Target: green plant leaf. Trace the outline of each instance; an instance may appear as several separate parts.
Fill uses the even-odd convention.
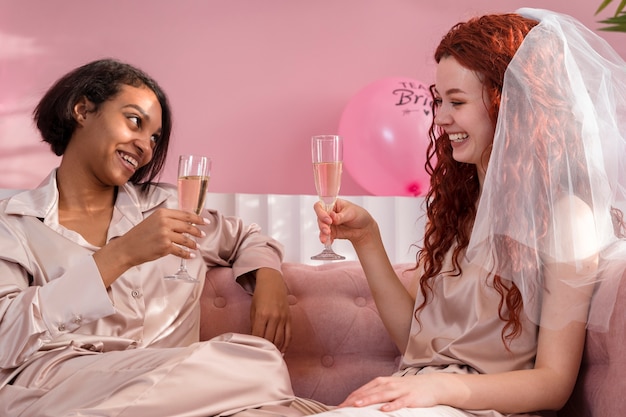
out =
[[[600,30],[607,31],[622,32],[626,32],[626,13],[622,12],[619,16],[615,17],[608,18],[599,22],[610,26],[601,27]]]
[[[621,13],[623,12],[625,7],[626,7],[626,0],[621,0],[621,1],[616,10],[613,16],[616,17]],[[598,14],[608,6],[612,1],[613,0],[603,0],[602,2],[596,11],[595,14],[596,15]]]
[[[598,14],[607,7],[612,1],[613,0],[603,0],[599,7],[595,13],[596,16]]]

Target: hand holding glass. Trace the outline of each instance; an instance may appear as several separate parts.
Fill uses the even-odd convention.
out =
[[[210,174],[211,160],[205,156],[191,155],[181,155],[179,159],[178,170],[178,193],[179,209],[199,215],[204,207]],[[198,278],[190,275],[187,270],[185,258],[181,258],[180,266],[177,272],[172,275],[167,275],[164,279],[181,280],[194,283],[198,282]]]
[[[341,182],[343,151],[342,137],[335,135],[321,135],[312,137],[312,158],[315,182],[317,193],[327,212],[332,211],[339,192]],[[332,248],[331,236],[329,235],[326,240],[324,250],[320,253],[310,258],[314,260],[343,260],[345,257],[334,252]]]

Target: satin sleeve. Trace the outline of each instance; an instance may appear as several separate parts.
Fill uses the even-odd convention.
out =
[[[92,256],[87,252],[76,254],[70,266],[63,270],[44,271],[40,265],[44,264],[41,251],[32,251],[27,240],[20,238],[19,233],[13,233],[6,223],[0,222],[0,368],[5,370],[19,366],[48,344],[75,330],[83,324],[100,319],[115,312]],[[47,240],[49,257],[56,257],[56,242]],[[46,243],[46,235],[40,236],[39,246]]]
[[[258,269],[262,267],[266,267],[281,271],[281,265],[284,253],[283,245],[271,237],[263,234],[260,227],[253,223],[246,226],[241,218],[232,216],[224,216],[215,210],[207,209],[202,215],[210,221],[209,225],[200,226],[207,236],[197,241],[203,258],[208,267],[217,266],[232,266],[235,277],[239,277],[247,273]]]

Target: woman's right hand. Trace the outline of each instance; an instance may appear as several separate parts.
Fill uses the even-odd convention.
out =
[[[326,212],[322,203],[318,201],[314,206],[320,232],[320,240],[323,244],[329,235],[333,239],[347,239],[356,247],[368,242],[373,238],[380,239],[378,225],[369,212],[363,208],[353,203],[338,198],[335,203],[334,208],[330,213]]]
[[[129,268],[147,262],[172,254],[182,258],[189,258],[195,255],[196,243],[192,237],[202,238],[205,234],[197,225],[205,224],[206,219],[191,213],[174,209],[158,209],[122,236],[110,240],[107,244],[94,254],[94,259],[99,269],[104,282],[107,287]]]

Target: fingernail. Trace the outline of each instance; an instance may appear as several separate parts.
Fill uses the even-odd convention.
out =
[[[202,230],[201,231],[201,235],[202,237],[206,237],[206,233]]]
[[[207,225],[211,223],[210,219],[206,218],[203,218],[204,224],[208,224]]]
[[[190,252],[189,254],[189,258],[193,259],[196,258],[196,254],[194,252]]]

